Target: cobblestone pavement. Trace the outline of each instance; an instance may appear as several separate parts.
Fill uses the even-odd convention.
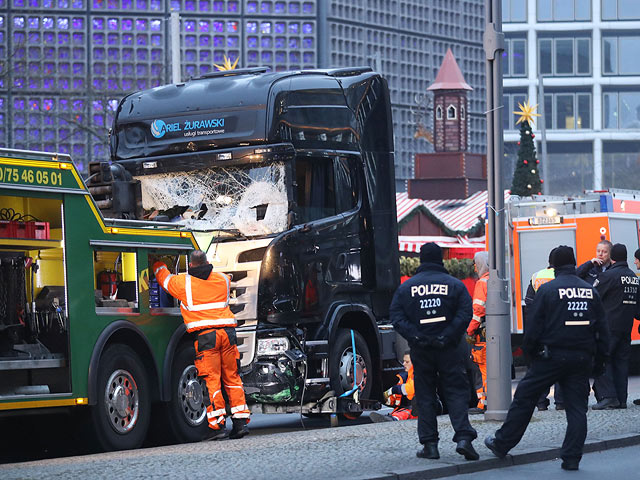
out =
[[[484,446],[482,440],[500,426],[500,422],[483,420],[483,416],[471,416],[472,423],[478,432],[478,440],[474,443],[482,458],[476,462],[466,461],[455,452],[455,445],[452,441],[453,431],[447,416],[438,417],[441,459],[437,461],[418,459],[415,454],[419,447],[416,430],[416,421],[373,423],[340,428],[300,431],[284,434],[251,435],[241,440],[198,443],[76,457],[71,457],[0,466],[0,478],[5,479],[134,478],[245,479],[328,479],[436,478],[516,464],[547,460],[558,456],[566,425],[564,412],[552,409],[542,412],[536,411],[521,443],[503,460],[498,460]],[[640,406],[632,405],[631,400],[640,396],[640,386],[636,380],[637,388],[630,392],[627,410],[589,411],[587,450],[594,451],[640,443]]]

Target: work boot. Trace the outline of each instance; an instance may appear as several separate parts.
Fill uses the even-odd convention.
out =
[[[548,406],[543,404],[537,406],[539,412],[540,411],[546,411],[548,410]]]
[[[230,439],[239,439],[249,434],[249,430],[247,424],[247,419],[241,418],[240,419],[232,418],[233,426],[229,436]]]
[[[556,410],[565,410],[565,408],[563,404],[556,404],[555,407]]]
[[[635,399],[634,401],[633,399],[633,404],[636,405],[640,405],[640,399]]]
[[[579,460],[575,459],[566,459],[562,461],[561,468],[565,470],[572,470],[574,471],[579,470]]]
[[[370,412],[369,416],[372,422],[377,423],[387,422],[394,421],[394,418],[390,415],[383,415],[377,412]]]
[[[499,458],[503,458],[506,456],[506,452],[503,452],[499,450],[496,444],[496,440],[494,435],[490,435],[485,438],[484,442],[486,447],[490,449],[495,456]]]
[[[591,407],[593,411],[594,410],[599,410],[612,409],[616,408],[620,405],[618,400],[614,398],[604,398]]]
[[[226,429],[223,425],[222,428],[214,429],[209,428],[209,431],[203,440],[204,441],[209,441],[222,440],[227,438],[228,437],[228,433]]]
[[[457,442],[456,452],[464,456],[465,460],[479,460],[479,454],[475,450],[470,440],[464,439]]]
[[[439,459],[440,455],[438,449],[438,444],[435,442],[429,442],[423,445],[423,449],[418,451],[416,455],[418,458],[435,459]]]

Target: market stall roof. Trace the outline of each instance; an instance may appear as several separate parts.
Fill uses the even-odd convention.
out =
[[[477,223],[486,219],[487,197],[487,190],[477,192],[465,199],[427,200],[408,198],[407,192],[396,193],[397,215],[397,220],[399,223],[410,215],[416,213],[416,209],[425,208],[448,228],[453,231],[467,231],[473,228]],[[510,196],[506,191],[505,194],[505,204]]]
[[[448,230],[457,234],[449,236],[399,236],[399,251],[404,252],[418,252],[422,244],[426,242],[435,242],[443,248],[485,249],[485,237],[470,237],[465,234],[468,232],[477,231],[476,226],[486,220],[487,204],[487,191],[480,191],[465,199],[427,200],[409,198],[406,192],[396,193],[397,213],[397,220],[399,225],[422,210],[439,221]],[[505,204],[509,200],[510,194],[505,190]]]
[[[472,238],[459,236],[455,237],[439,236],[399,236],[399,252],[419,252],[422,245],[428,242],[433,242],[437,244],[442,248],[447,248],[483,250],[485,249],[485,236]]]

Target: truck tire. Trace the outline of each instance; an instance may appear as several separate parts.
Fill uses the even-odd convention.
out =
[[[331,349],[329,361],[331,370],[330,375],[331,387],[335,392],[337,396],[353,388],[353,360],[351,334],[351,330],[347,329],[339,329],[337,333]],[[360,398],[369,398],[373,387],[373,364],[367,343],[360,333],[354,330],[356,353],[356,381],[364,386],[359,393]],[[351,412],[343,414],[343,417],[347,419],[354,419],[360,416],[360,412],[356,413]]]
[[[168,423],[168,428],[171,440],[181,443],[188,443],[201,441],[206,435],[208,431],[208,426],[204,401],[204,396],[208,395],[204,380],[197,376],[197,370],[194,364],[195,352],[193,345],[181,344],[176,351],[171,369],[171,400],[163,405],[166,413],[162,418]]]
[[[151,408],[148,376],[143,364],[139,357],[130,347],[120,344],[115,344],[107,347],[102,354],[98,368],[97,381],[98,392],[96,405],[92,406],[90,413],[94,436],[94,442],[99,449],[106,451],[132,449],[139,448],[145,439],[149,426],[151,414]]]

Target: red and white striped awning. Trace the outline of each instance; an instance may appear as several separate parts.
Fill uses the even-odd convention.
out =
[[[479,191],[465,199],[428,200],[416,199],[409,199],[407,192],[396,193],[397,213],[397,218],[398,222],[410,215],[414,210],[422,206],[442,222],[449,229],[455,231],[467,231],[474,227],[479,221],[483,221],[486,217],[487,191]],[[510,198],[509,194],[505,191],[505,203]]]
[[[466,248],[470,249],[481,250],[485,248],[485,236],[472,238],[457,236],[458,237],[436,236],[399,236],[399,252],[419,252],[422,245],[428,242],[433,242],[444,248]]]
[[[410,199],[407,192],[402,193],[396,193],[397,220],[399,222],[408,215],[416,208],[423,204],[423,199]]]

